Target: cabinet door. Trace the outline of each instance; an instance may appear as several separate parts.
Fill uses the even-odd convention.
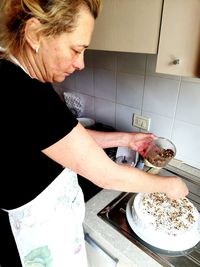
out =
[[[199,66],[200,58],[200,0],[164,0],[163,14],[161,27],[161,31],[158,54],[157,62],[156,71],[162,73],[194,77],[199,76],[200,70],[199,71],[200,65]]]
[[[103,6],[102,11],[96,21],[95,28],[92,38],[90,48],[91,49],[113,51],[132,52],[141,53],[157,53],[159,34],[163,0],[102,0]]]
[[[91,267],[117,267],[118,261],[118,259],[114,258],[106,251],[95,241],[89,236],[91,235],[86,234],[85,237],[85,241],[88,260],[88,266]]]

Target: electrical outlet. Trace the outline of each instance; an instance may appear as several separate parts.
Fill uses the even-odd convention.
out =
[[[142,116],[137,114],[133,114],[133,120],[132,124],[136,127],[144,130],[149,131],[150,127],[150,123],[151,119],[147,117]]]

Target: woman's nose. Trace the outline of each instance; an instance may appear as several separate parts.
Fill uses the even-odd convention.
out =
[[[82,52],[81,55],[80,53],[76,59],[75,59],[73,63],[73,67],[77,70],[81,70],[84,69],[85,66],[84,61],[84,55]]]

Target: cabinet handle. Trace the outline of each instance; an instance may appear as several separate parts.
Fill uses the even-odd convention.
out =
[[[177,59],[173,60],[173,65],[179,65],[180,63],[180,59]]]
[[[119,260],[116,258],[115,258],[112,256],[104,249],[94,240],[92,239],[88,233],[85,234],[85,239],[89,245],[92,245],[90,246],[97,250],[97,252],[98,252],[104,256],[107,260],[112,261],[110,262],[115,265],[112,266],[117,266],[117,264]]]

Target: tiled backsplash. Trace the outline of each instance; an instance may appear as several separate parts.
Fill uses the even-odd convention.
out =
[[[139,131],[139,129],[132,126],[132,118],[135,113],[151,118],[150,132],[152,132],[159,136],[167,137],[173,141],[177,148],[177,152],[176,159],[180,160],[196,168],[200,168],[200,79],[182,77],[155,73],[156,55],[111,52],[87,50],[85,57],[85,63],[86,67],[83,71],[75,73],[69,77],[61,84],[54,84],[55,89],[61,94],[65,91],[73,92],[81,97],[85,107],[82,117],[90,117],[99,122],[113,126],[119,131]]]

